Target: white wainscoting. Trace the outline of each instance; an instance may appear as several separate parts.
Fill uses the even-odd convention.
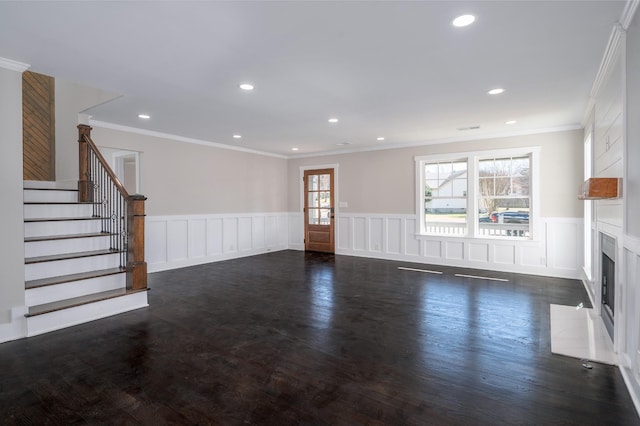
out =
[[[339,213],[336,218],[336,253],[341,254],[430,264],[454,266],[567,278],[580,279],[583,241],[581,218],[542,218],[537,221],[534,240],[519,240],[503,238],[489,238],[479,239],[459,237],[416,236],[418,228],[415,215],[361,214]],[[289,218],[289,249],[304,249],[303,238],[303,213],[290,213]]]
[[[147,216],[145,222],[145,246],[148,271],[153,272],[265,253],[272,251],[288,249],[288,213],[252,213],[248,214],[177,215],[173,216]]]
[[[616,278],[616,298],[619,303],[615,323],[615,336],[624,336],[622,341],[614,341],[619,353],[620,368],[636,408],[640,411],[640,329],[638,325],[640,321],[640,239],[626,234],[622,239],[622,244],[617,245],[622,248],[617,252],[622,254],[621,259],[616,259],[616,273],[623,277],[620,283]]]

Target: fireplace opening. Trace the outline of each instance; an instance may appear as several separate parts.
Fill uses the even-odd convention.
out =
[[[615,293],[615,250],[616,240],[605,234],[601,234],[601,249],[602,253],[601,266],[601,289],[602,317],[606,328],[613,341],[614,335]]]

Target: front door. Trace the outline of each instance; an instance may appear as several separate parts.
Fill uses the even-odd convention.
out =
[[[332,253],[334,253],[334,169],[322,169],[320,170],[306,170],[304,173],[304,196],[305,204],[304,208],[305,226],[305,250]]]

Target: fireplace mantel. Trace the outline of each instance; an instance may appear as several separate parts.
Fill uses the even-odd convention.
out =
[[[619,198],[621,196],[622,182],[622,178],[610,178],[597,177],[593,178],[590,178],[580,185],[578,196],[579,200],[588,200],[611,199]]]

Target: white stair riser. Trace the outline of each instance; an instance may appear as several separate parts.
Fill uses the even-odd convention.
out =
[[[78,281],[69,282],[26,290],[25,295],[26,306],[28,307],[72,298],[105,291],[125,288],[126,284],[126,277],[125,273],[121,273],[102,277],[99,277]]]
[[[32,190],[26,189],[23,191],[24,197],[24,202],[78,202],[78,193],[75,191],[66,191],[44,190]]]
[[[88,304],[27,318],[27,336],[31,337],[40,334],[99,319],[148,306],[147,296],[147,292],[140,292],[128,295]]]
[[[63,204],[24,204],[24,219],[39,218],[66,218],[89,217],[93,217],[93,205],[79,204],[71,204],[67,205]]]
[[[23,180],[23,188],[36,188],[59,189],[68,189],[75,190],[78,188],[78,184],[77,180],[53,181],[27,180]]]
[[[25,242],[25,257],[27,258],[60,254],[110,249],[110,236],[106,235],[98,237],[78,238],[58,240],[39,241],[29,242]]]
[[[101,231],[101,220],[79,220],[71,221],[32,222],[25,222],[25,237],[53,236],[86,233],[93,233]]]
[[[119,267],[120,257],[119,253],[112,254],[72,259],[61,260],[29,264],[25,264],[25,280],[28,281],[45,278],[99,270]]]

